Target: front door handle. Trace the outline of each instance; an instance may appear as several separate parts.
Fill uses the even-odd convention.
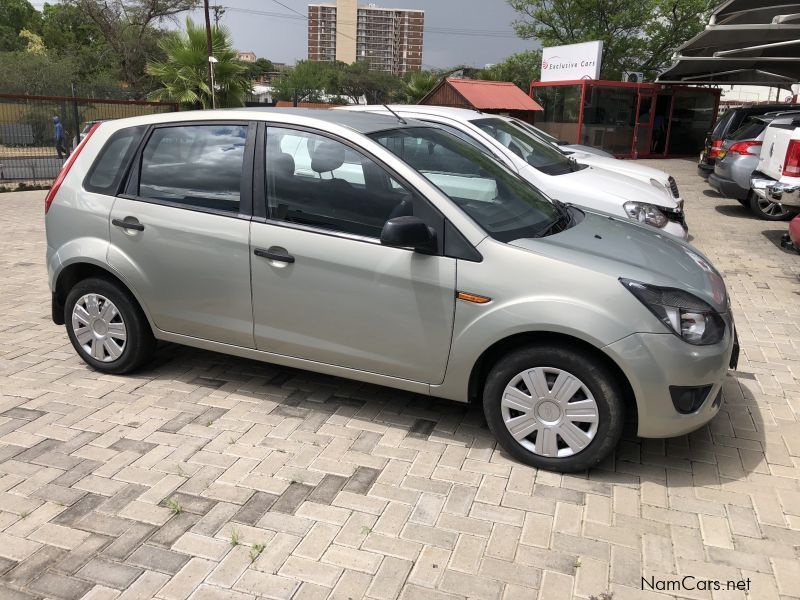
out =
[[[283,262],[291,264],[295,262],[295,257],[291,255],[287,252],[276,252],[260,248],[254,249],[254,254],[257,256],[269,259],[274,261]]]
[[[112,225],[126,229],[130,229],[138,231],[144,231],[144,225],[135,220],[129,221],[124,220],[120,219],[112,219]]]

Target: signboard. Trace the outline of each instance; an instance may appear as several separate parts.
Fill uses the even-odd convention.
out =
[[[599,79],[603,42],[598,41],[543,48],[540,81],[545,82],[586,79]]]

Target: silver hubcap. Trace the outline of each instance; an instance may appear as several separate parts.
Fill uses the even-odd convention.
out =
[[[587,386],[575,376],[560,369],[548,367],[537,367],[522,372],[513,377],[504,390],[501,402],[501,413],[506,428],[520,445],[537,455],[554,458],[562,458],[574,455],[586,448],[596,435],[599,421],[598,406]]]
[[[785,208],[780,204],[774,203],[767,199],[763,198],[759,198],[758,204],[760,209],[765,215],[772,216],[781,216],[787,213]]]
[[[85,352],[93,358],[102,362],[112,362],[120,357],[125,349],[126,341],[126,327],[121,315],[114,304],[104,296],[97,294],[86,294],[75,303],[72,314],[72,326],[74,334]]]

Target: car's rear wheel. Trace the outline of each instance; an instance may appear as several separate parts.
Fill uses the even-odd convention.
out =
[[[780,204],[775,203],[766,198],[764,198],[751,191],[749,198],[749,205],[752,212],[762,220],[775,221],[782,221],[789,220],[793,214]]]
[[[568,348],[549,346],[531,346],[514,351],[499,360],[490,371],[485,384],[483,402],[488,425],[502,447],[518,460],[534,467],[563,472],[581,471],[596,465],[612,451],[621,436],[624,419],[624,406],[620,388],[604,364],[589,354]]]
[[[130,372],[138,368],[151,357],[155,347],[155,340],[143,312],[127,291],[117,284],[101,278],[90,278],[79,282],[70,290],[65,303],[65,322],[69,338],[75,349],[85,362],[99,371],[118,374]]]

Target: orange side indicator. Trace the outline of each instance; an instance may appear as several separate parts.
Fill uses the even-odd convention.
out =
[[[490,302],[491,298],[484,296],[476,294],[465,292],[457,292],[457,299],[462,300],[473,303],[480,304],[484,304]]]

